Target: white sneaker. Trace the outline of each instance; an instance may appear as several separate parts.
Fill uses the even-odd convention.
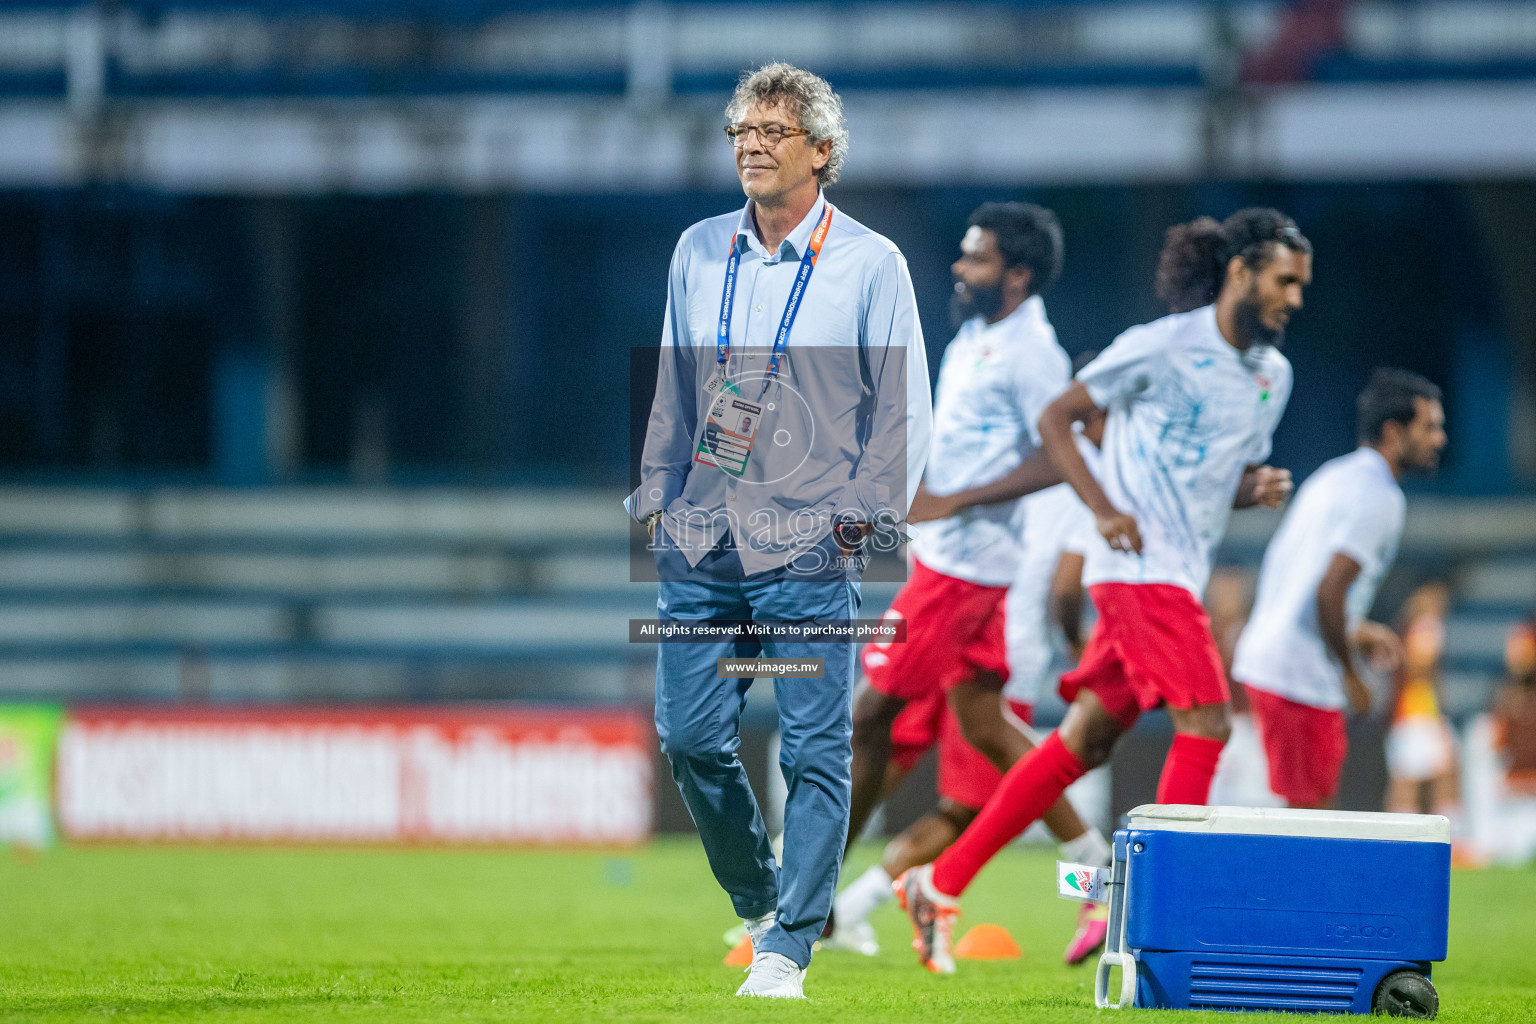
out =
[[[804,999],[803,982],[806,970],[799,967],[795,962],[780,954],[764,951],[755,954],[746,980],[735,993],[740,996]]]
[[[839,921],[835,924],[833,934],[819,941],[822,949],[848,951],[871,957],[878,956],[880,948],[875,930],[869,921],[855,921],[845,924]]]
[[[776,921],[776,911],[771,911],[758,917],[749,919],[742,919],[742,923],[748,937],[751,941],[754,951],[760,948],[763,938]]]

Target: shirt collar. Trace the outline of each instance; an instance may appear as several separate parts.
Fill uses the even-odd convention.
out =
[[[1256,370],[1261,366],[1270,347],[1266,345],[1254,344],[1244,349],[1240,349],[1230,343],[1222,333],[1218,323],[1215,304],[1212,303],[1195,311],[1206,335],[1207,342],[1213,347],[1227,354],[1241,366],[1248,371]]]
[[[810,211],[789,234],[781,245],[779,254],[780,258],[799,260],[805,252],[813,232],[826,206],[824,195],[819,190],[817,199]],[[739,219],[736,236],[738,248],[744,251],[748,248],[768,256],[771,261],[776,254],[769,254],[758,237],[753,224],[752,201],[748,200]]]
[[[1022,325],[1045,321],[1045,311],[1042,296],[1032,295],[1010,313],[995,323],[988,323],[979,313],[968,321],[979,332],[1002,331],[1013,325]]]
[[[1361,444],[1357,449],[1357,457],[1370,464],[1374,467],[1388,480],[1397,485],[1397,483],[1389,462],[1381,452],[1373,446],[1368,444]]]
[[[1045,317],[1045,311],[1042,297],[1038,295],[1031,295],[1017,307],[1005,317],[993,324],[987,324],[983,319],[981,323],[984,329],[997,329],[1007,325],[1017,324],[1021,325],[1032,322],[1043,321]]]
[[[1208,341],[1240,356],[1241,352],[1228,342],[1221,332],[1217,319],[1215,304],[1209,304],[1194,311],[1200,326]]]

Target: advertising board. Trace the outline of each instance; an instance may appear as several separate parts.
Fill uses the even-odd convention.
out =
[[[58,740],[58,813],[65,835],[82,840],[178,840],[555,844],[631,844],[645,840],[652,826],[652,736],[642,716],[629,712],[487,706],[466,708],[72,708]]]
[[[0,704],[0,843],[39,849],[49,846],[53,838],[53,821],[51,812],[54,746],[63,710],[55,705],[33,704]]]

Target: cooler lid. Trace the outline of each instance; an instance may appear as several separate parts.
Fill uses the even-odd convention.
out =
[[[1449,821],[1445,816],[1396,813],[1358,812],[1257,807],[1206,806],[1182,804],[1145,804],[1132,809],[1129,814],[1131,829],[1393,841],[1450,843]]]

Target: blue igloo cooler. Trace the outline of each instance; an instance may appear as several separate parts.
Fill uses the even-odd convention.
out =
[[[1439,999],[1430,980],[1431,963],[1446,958],[1450,862],[1449,821],[1440,816],[1168,804],[1139,806],[1130,813],[1128,827],[1116,832],[1109,886],[1109,939],[1096,974],[1095,995],[1098,1006],[1367,1013],[1429,1018],[1437,1013]],[[1115,967],[1121,969],[1118,1001],[1110,1000],[1109,985]]]

